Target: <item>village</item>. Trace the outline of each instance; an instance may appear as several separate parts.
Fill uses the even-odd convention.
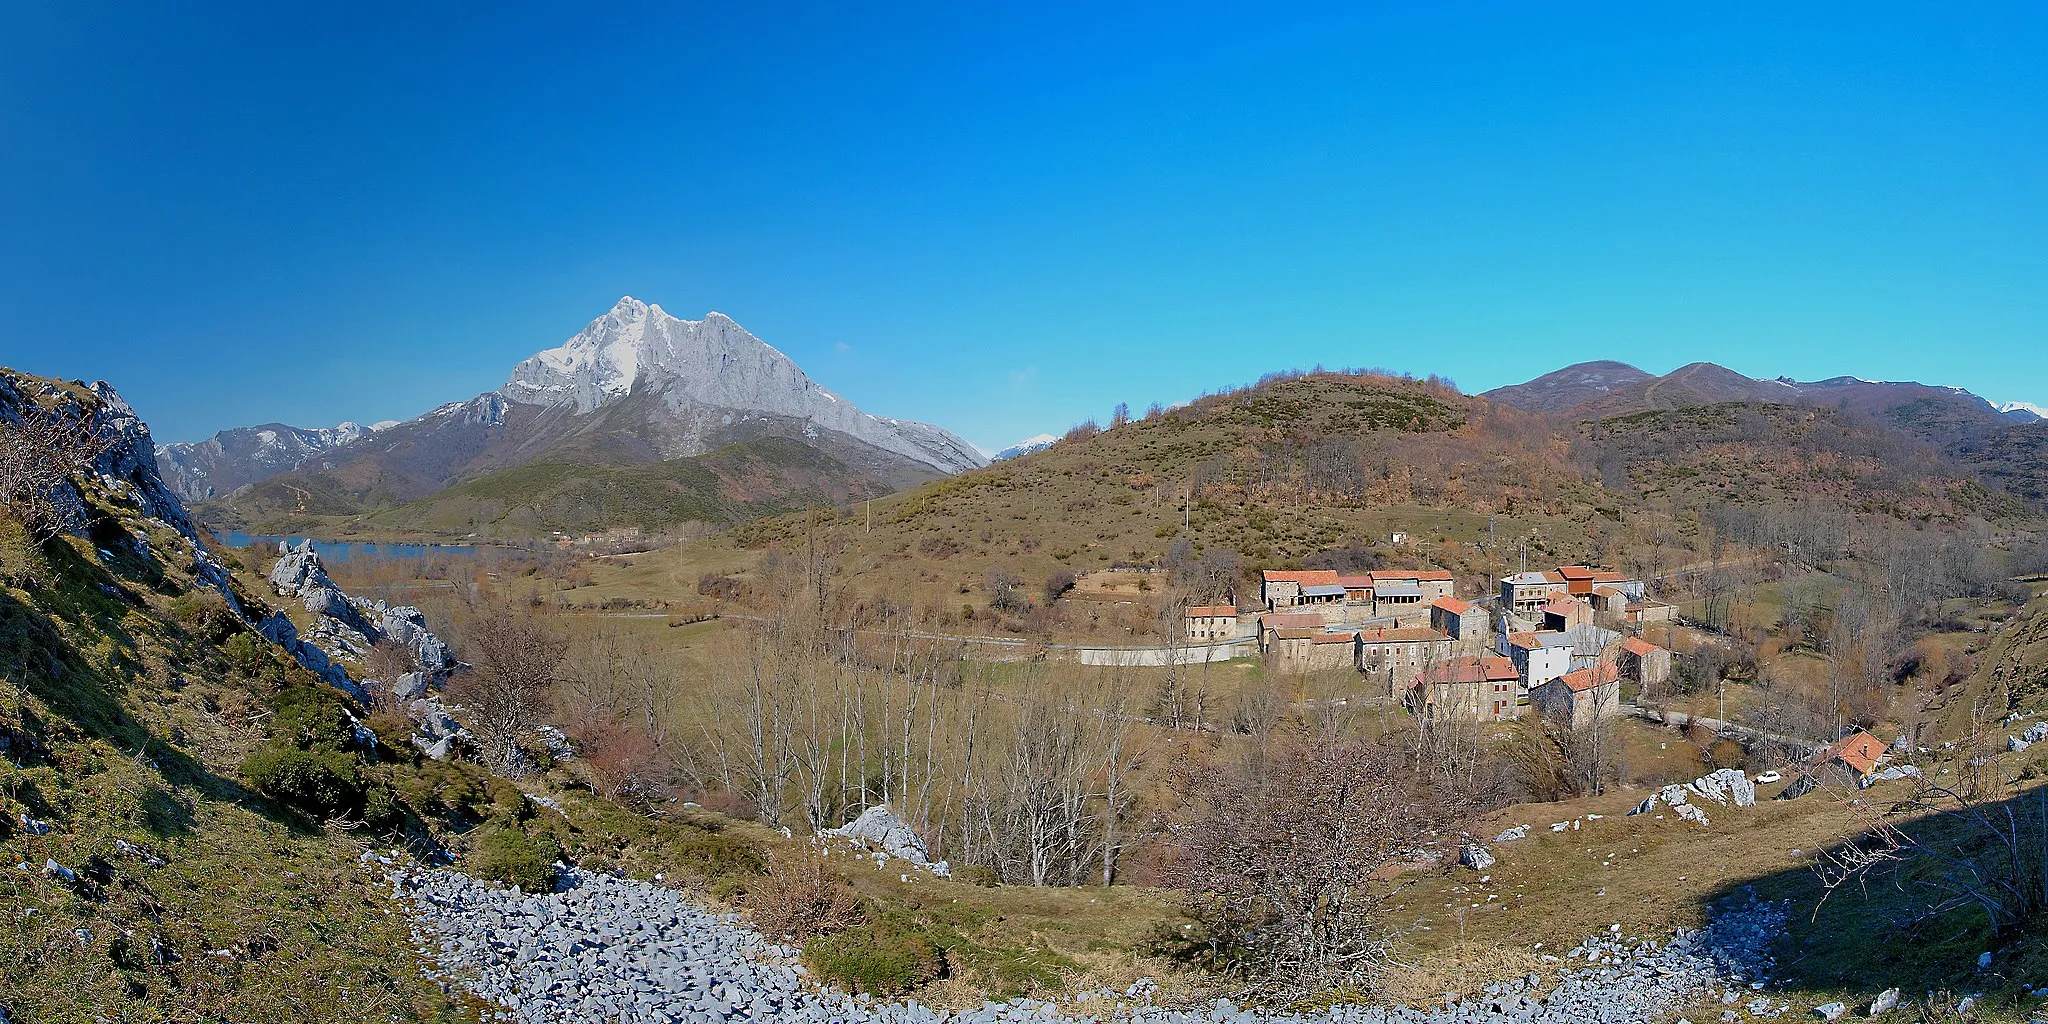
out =
[[[1650,596],[1644,580],[1583,565],[1566,565],[1540,571],[1521,571],[1498,579],[1498,591],[1466,599],[1454,596],[1454,574],[1443,570],[1388,570],[1348,576],[1335,570],[1262,570],[1257,607],[1242,609],[1235,604],[1190,607],[1185,614],[1185,638],[1193,644],[1256,640],[1260,655],[1283,674],[1352,669],[1373,683],[1372,690],[1427,723],[1512,721],[1531,714],[1570,729],[1629,712],[1623,684],[1637,692],[1664,684],[1673,673],[1673,652],[1644,635],[1651,624],[1676,625],[1677,608]],[[1807,751],[1808,769],[1785,795],[1796,796],[1832,772],[1852,788],[1877,774],[1891,752],[1882,742],[1859,729]]]
[[[1543,572],[1524,571],[1500,579],[1498,593],[1465,599],[1455,596],[1453,574],[1442,570],[1397,570],[1345,576],[1334,570],[1264,570],[1257,609],[1241,610],[1234,604],[1192,607],[1186,614],[1186,636],[1192,643],[1256,637],[1259,652],[1284,673],[1352,668],[1424,721],[1461,717],[1495,721],[1517,719],[1532,710],[1566,722],[1619,712],[1622,680],[1650,686],[1661,684],[1671,671],[1671,652],[1641,636],[1645,624],[1673,621],[1675,607],[1649,598],[1643,580],[1583,566],[1563,566]]]

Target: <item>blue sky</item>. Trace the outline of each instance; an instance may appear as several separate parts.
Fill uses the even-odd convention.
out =
[[[1176,401],[1290,366],[1373,366],[1449,376],[1473,392],[1590,358],[1618,358],[1657,372],[1703,358],[1758,376],[1858,376],[1958,384],[1997,400],[2048,400],[2048,6],[2029,4],[1627,4],[1207,5],[680,5],[379,5],[5,4],[0,20],[0,361],[39,373],[112,379],[168,440],[271,419],[305,425],[402,417],[497,386],[515,361],[566,338],[627,293],[687,316],[724,311],[869,411],[944,424],[988,448],[1130,404]]]

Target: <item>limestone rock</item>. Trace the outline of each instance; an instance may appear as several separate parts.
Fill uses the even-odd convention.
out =
[[[1695,780],[1685,787],[1695,794],[1722,804],[1732,803],[1738,807],[1754,806],[1755,799],[1754,785],[1743,770],[1732,768],[1723,768]]]
[[[1461,848],[1459,858],[1460,863],[1475,870],[1483,871],[1492,867],[1496,862],[1494,856],[1482,845],[1475,843],[1468,843]]]
[[[944,862],[933,863],[928,860],[928,849],[924,841],[885,805],[875,805],[864,810],[855,820],[840,828],[825,830],[827,834],[849,839],[945,877],[950,875],[949,866]]]

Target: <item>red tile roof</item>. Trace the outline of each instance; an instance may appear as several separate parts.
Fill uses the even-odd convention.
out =
[[[1427,627],[1402,627],[1398,628],[1383,628],[1359,631],[1358,636],[1366,643],[1401,642],[1436,640],[1448,641],[1450,636]]]
[[[1312,638],[1312,643],[1318,644],[1341,643],[1355,643],[1358,635],[1354,633],[1325,633]]]
[[[1630,637],[1621,643],[1621,649],[1625,652],[1640,657],[1645,657],[1663,650],[1663,649],[1639,637]]]
[[[1610,571],[1596,571],[1592,577],[1595,582],[1602,583],[1616,583],[1629,581],[1630,577],[1625,573]]]
[[[1513,663],[1509,659],[1493,656],[1468,656],[1457,658],[1433,667],[1423,673],[1418,682],[1445,683],[1503,682],[1518,679]]]
[[[1321,615],[1313,613],[1267,613],[1261,617],[1262,624],[1268,628],[1282,629],[1300,627],[1311,628],[1321,628],[1325,621]]]
[[[1618,673],[1611,665],[1601,664],[1593,667],[1570,672],[1558,678],[1573,692],[1581,692],[1618,681]]]
[[[1593,589],[1591,593],[1604,598],[1612,598],[1621,596],[1622,592],[1612,587],[1606,586],[1598,586]]]
[[[1462,616],[1471,612],[1473,608],[1472,603],[1450,597],[1442,597],[1432,602],[1432,607],[1442,609],[1450,614]]]
[[[1290,571],[1265,570],[1262,574],[1264,581],[1269,583],[1280,582],[1290,582],[1302,585],[1337,585],[1339,577],[1335,570],[1312,570]]]
[[[1227,616],[1234,617],[1238,615],[1238,610],[1233,606],[1218,606],[1196,606],[1189,608],[1186,614],[1188,618],[1205,617],[1218,617]]]
[[[1824,750],[1818,760],[1825,762],[1829,760],[1839,760],[1859,774],[1870,774],[1887,751],[1885,745],[1866,732],[1859,731],[1837,741]]]
[[[1587,606],[1583,602],[1571,597],[1560,595],[1549,599],[1543,607],[1544,612],[1567,616],[1586,610]]]
[[[1339,575],[1337,584],[1352,589],[1369,588],[1373,586],[1374,581],[1371,575]]]
[[[1556,570],[1558,575],[1567,580],[1592,580],[1595,575],[1594,571],[1585,566],[1563,566]]]
[[[1375,580],[1406,581],[1450,581],[1454,578],[1450,572],[1442,570],[1401,570],[1399,571],[1374,571],[1369,574]]]
[[[1529,649],[1539,647],[1540,643],[1535,632],[1524,631],[1522,632],[1512,632],[1508,634],[1508,643],[1513,646]]]

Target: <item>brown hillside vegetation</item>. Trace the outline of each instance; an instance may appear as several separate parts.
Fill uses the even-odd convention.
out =
[[[1461,394],[1447,384],[1372,372],[1285,374],[1101,430],[1085,424],[1047,450],[825,515],[784,516],[746,524],[688,556],[718,565],[744,565],[765,549],[825,544],[837,551],[844,571],[870,589],[947,614],[985,601],[991,571],[1015,575],[1030,594],[1058,574],[1236,559],[1236,571],[1326,563],[1357,571],[1382,566],[1444,567],[1460,574],[1460,593],[1474,592],[1517,563],[1525,546],[1531,563],[1593,561],[1652,576],[1709,559],[1712,534],[1701,525],[1729,509],[1788,510],[1823,504],[1846,521],[1904,522],[1949,528],[1988,519],[2003,529],[2028,522],[2021,509],[1909,438],[1868,417],[1834,410],[1738,403],[1632,414],[1593,422],[1563,421]],[[1150,615],[1093,608],[1078,625],[1111,635],[1145,633]],[[1197,601],[1221,599],[1230,573],[1214,574]],[[1157,594],[1119,594],[1139,609]],[[1012,614],[1017,629],[1043,624]]]

